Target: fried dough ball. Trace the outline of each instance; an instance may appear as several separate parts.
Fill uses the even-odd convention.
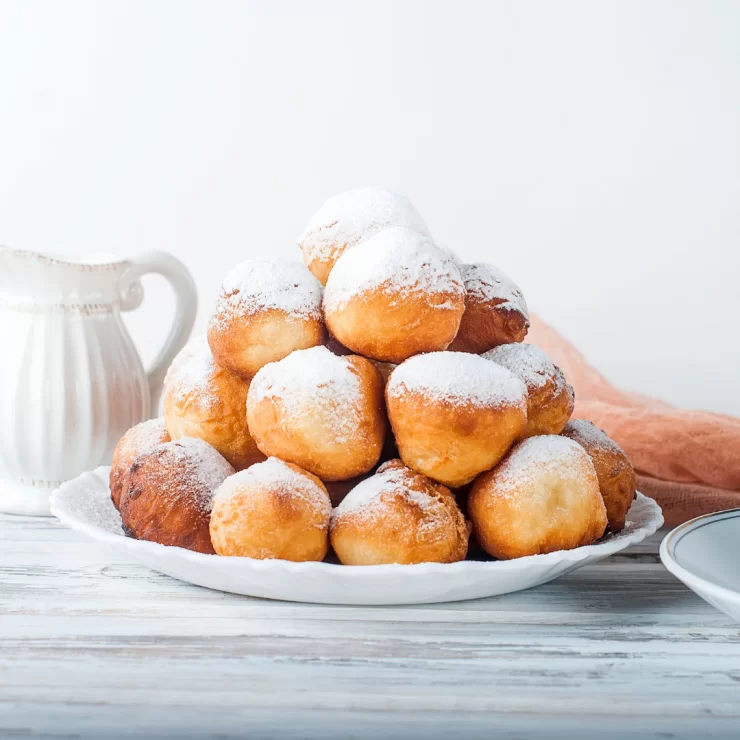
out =
[[[564,375],[543,350],[531,344],[505,344],[488,351],[481,356],[493,361],[509,370],[524,382],[528,392],[526,437],[541,434],[560,434],[574,410],[574,390],[567,382]]]
[[[111,497],[115,507],[119,509],[121,496],[128,483],[128,476],[131,466],[136,458],[141,454],[148,451],[162,443],[170,441],[170,436],[165,428],[164,421],[160,418],[142,422],[128,430],[119,441],[114,451],[110,475],[110,483]]]
[[[469,530],[453,496],[448,489],[409,469],[399,459],[383,464],[374,475],[356,486],[333,512],[330,531],[331,543],[341,562],[346,565],[371,565],[393,563],[408,564],[428,562],[452,563],[464,559],[467,552]]]
[[[217,554],[265,559],[280,559],[298,562],[305,561],[321,561],[329,550],[328,531],[332,508],[326,488],[318,478],[297,466],[272,457],[224,480],[215,494],[210,522],[211,541]]]
[[[598,479],[600,491],[605,503],[609,527],[612,532],[619,532],[624,528],[626,517],[636,493],[636,482],[634,468],[621,447],[590,421],[576,419],[568,422],[562,431],[562,435],[580,444],[590,457],[595,469]]]
[[[459,270],[450,256],[438,248],[430,238],[404,228],[389,228],[370,238],[361,249],[348,251],[337,261],[326,285],[323,304],[325,319],[330,332],[344,345],[361,355],[385,362],[398,363],[418,353],[445,349],[456,336],[464,309],[464,290]]]
[[[504,456],[515,440],[521,437],[526,425],[526,389],[521,380],[499,365],[472,354],[449,352],[438,352],[413,357],[394,369],[386,388],[386,398],[388,415],[402,461],[411,468],[453,488],[463,486],[480,473],[496,465]]]
[[[282,359],[293,351],[322,344],[325,338],[325,331],[321,314],[321,285],[305,266],[296,261],[274,258],[246,261],[235,268],[225,277],[208,332],[208,341],[214,357],[219,365],[244,378],[250,378],[265,364]]]
[[[607,522],[606,511],[599,490],[597,477],[591,460],[580,445],[561,436],[541,435],[526,439],[518,443],[498,467],[479,476],[474,483],[468,499],[468,511],[476,537],[486,552],[499,559],[509,559],[590,545],[603,535]]]
[[[297,465],[326,481],[349,479],[369,471],[378,461],[384,442],[386,427],[383,398],[383,382],[379,372],[369,360],[353,355],[339,357],[322,346],[294,352],[279,362],[268,364],[258,372],[250,386],[247,402],[247,415],[249,428],[260,450],[268,456],[274,456]]]
[[[213,553],[209,530],[213,494],[224,480],[234,473],[233,467],[212,447],[200,439],[184,438],[179,440],[162,444],[136,458],[130,470],[128,487],[121,496],[120,509],[123,528],[128,536],[192,550],[203,553]]]
[[[465,309],[458,333],[449,348],[450,350],[480,354],[496,346],[504,344],[522,342],[527,333],[529,326],[528,309],[522,292],[502,270],[490,264],[477,263],[462,265],[461,272],[466,290]]]
[[[164,381],[164,418],[167,429],[172,439],[191,437],[202,439],[212,445],[237,470],[241,470],[256,462],[266,459],[258,449],[249,432],[246,415],[246,402],[249,382],[216,364],[205,337],[199,337],[187,345],[174,360]]]
[[[397,193],[377,187],[365,187],[340,194],[329,199],[311,219],[304,232],[298,240],[306,265],[324,286],[335,262],[346,251],[386,228],[399,226],[407,228],[429,237],[428,228],[419,214],[407,198]]]
[[[337,505],[351,488],[362,480],[366,475],[342,481],[323,481],[327,486],[333,505]],[[398,457],[398,451],[392,434],[386,434],[384,446],[380,458],[381,463]],[[382,376],[384,387],[396,365],[392,363],[388,363],[375,360],[370,360]],[[342,345],[334,337],[330,337],[325,346],[334,354],[341,356],[352,354],[352,351]]]

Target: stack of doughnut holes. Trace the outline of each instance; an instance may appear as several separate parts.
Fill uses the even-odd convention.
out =
[[[127,535],[209,554],[298,561],[337,559],[343,565],[450,563],[470,557],[508,559],[584,546],[623,528],[635,491],[635,471],[619,446],[587,420],[571,420],[575,396],[562,372],[539,347],[524,342],[530,322],[523,293],[504,272],[489,263],[464,264],[451,252],[436,245],[422,217],[403,195],[369,186],[331,198],[313,216],[298,241],[304,261],[275,258],[246,260],[225,276],[206,335],[193,340],[176,358],[165,377],[163,418],[144,422],[126,432],[114,452],[110,492]]]

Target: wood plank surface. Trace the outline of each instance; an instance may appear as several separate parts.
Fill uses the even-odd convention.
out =
[[[220,593],[182,583],[122,560],[51,520],[0,515],[0,737],[196,737],[233,738],[499,737],[503,738],[740,737],[740,626],[701,600],[665,570],[656,556],[660,535],[628,551],[537,588],[501,597],[450,604],[394,607],[343,607],[275,602]]]

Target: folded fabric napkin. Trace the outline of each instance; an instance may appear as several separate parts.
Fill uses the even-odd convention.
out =
[[[679,410],[666,403],[637,394],[620,391],[588,364],[582,354],[561,335],[535,315],[526,340],[545,350],[563,371],[575,390],[576,403],[573,417],[591,420],[600,427],[622,447],[636,469],[638,490],[655,499],[663,509],[666,524],[674,525],[701,514],[740,506],[740,418],[711,412]]]

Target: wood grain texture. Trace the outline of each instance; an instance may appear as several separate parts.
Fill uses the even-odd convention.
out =
[[[657,556],[658,536],[630,550],[538,588],[501,597],[442,605],[387,607],[342,607],[271,602],[201,589],[124,562],[53,521],[0,515],[0,737],[240,737],[265,738],[466,737],[505,738],[736,737],[740,732],[740,628],[693,594],[663,568]]]

